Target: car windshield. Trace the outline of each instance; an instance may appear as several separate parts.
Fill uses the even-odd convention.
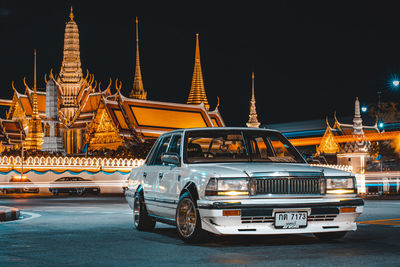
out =
[[[305,161],[289,141],[278,132],[262,130],[202,130],[200,131],[191,131],[186,134],[186,149],[184,157],[186,163],[200,163],[223,162],[269,162],[292,163],[304,163]]]

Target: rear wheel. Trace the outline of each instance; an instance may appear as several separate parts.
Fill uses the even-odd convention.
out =
[[[334,232],[320,233],[316,233],[314,234],[319,240],[324,241],[329,241],[343,238],[346,234],[347,232],[345,231],[341,231],[343,232]]]
[[[76,194],[79,196],[83,196],[85,192],[85,188],[77,188],[76,190]]]
[[[155,227],[156,221],[148,215],[146,207],[144,203],[140,198],[138,194],[135,194],[135,196],[133,208],[133,216],[134,224],[137,230],[142,231],[152,231]]]
[[[192,198],[189,193],[184,193],[181,197],[178,203],[176,213],[176,220],[177,232],[179,236],[183,241],[191,243],[196,243],[200,242],[204,240],[207,234],[201,227],[201,222],[200,215],[196,206],[195,202]]]

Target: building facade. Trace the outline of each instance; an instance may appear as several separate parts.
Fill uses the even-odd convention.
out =
[[[137,143],[156,138],[164,132],[180,128],[199,127],[222,127],[224,123],[218,109],[210,111],[204,88],[204,84],[201,71],[198,34],[196,39],[195,65],[192,84],[187,104],[171,103],[147,100],[147,93],[144,89],[142,76],[140,68],[138,22],[136,18],[136,66],[133,85],[128,98],[121,93],[122,84],[119,80],[111,81],[105,89],[101,89],[93,74],[88,71],[84,72],[81,65],[79,41],[79,31],[72,8],[65,27],[63,55],[60,71],[57,75],[51,72],[45,80],[46,84],[46,89],[36,88],[36,66],[33,90],[24,80],[25,89],[23,93],[12,85],[14,91],[13,100],[0,100],[0,104],[10,106],[5,119],[0,119],[2,149],[23,146],[27,149],[64,153],[70,155],[82,153],[89,150],[116,149],[129,143]]]

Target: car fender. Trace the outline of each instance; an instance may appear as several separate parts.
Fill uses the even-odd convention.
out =
[[[190,197],[195,201],[197,207],[197,201],[199,198],[199,196],[197,188],[194,182],[188,182],[184,187],[181,192],[180,195],[179,199],[181,199],[182,195],[186,193],[186,192],[189,193]]]

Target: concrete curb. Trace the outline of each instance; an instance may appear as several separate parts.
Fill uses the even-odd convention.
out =
[[[0,206],[0,222],[5,221],[17,220],[20,216],[20,211],[18,208],[14,208],[10,207]]]

